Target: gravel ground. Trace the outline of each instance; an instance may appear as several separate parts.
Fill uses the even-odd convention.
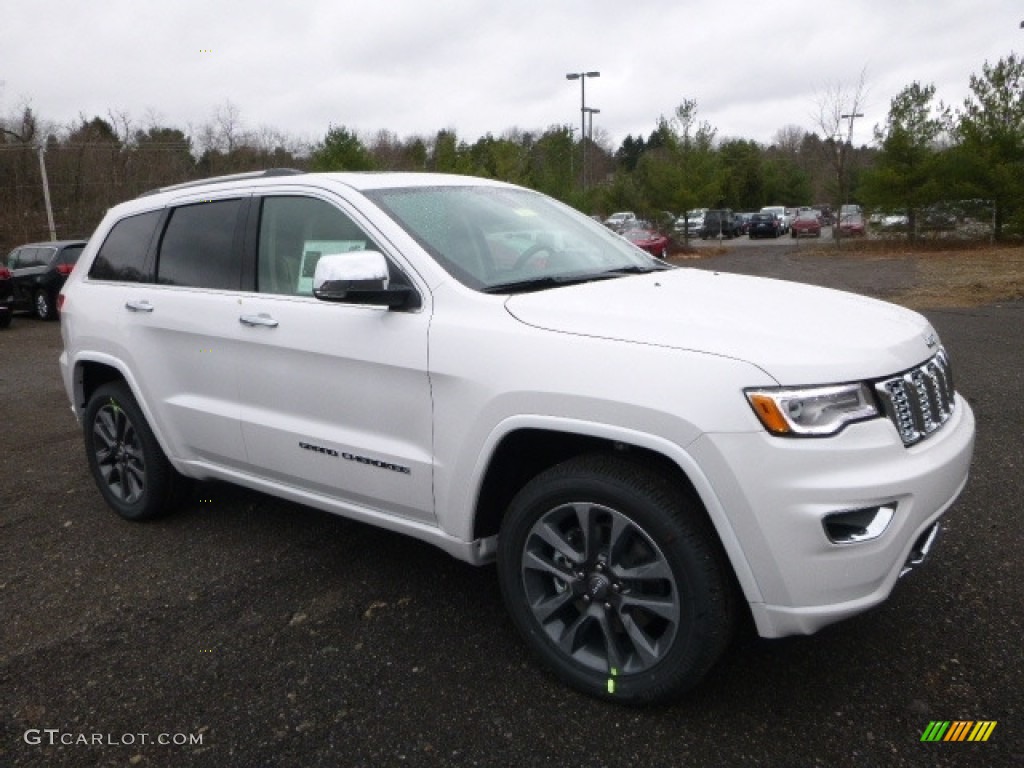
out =
[[[494,569],[465,566],[426,544],[225,485],[203,484],[180,514],[146,525],[123,522],[105,507],[88,475],[80,438],[58,378],[59,327],[19,316],[0,336],[0,420],[5,438],[0,466],[0,766],[573,766],[943,766],[1024,765],[1022,533],[1024,392],[1024,302],[928,312],[954,359],[959,388],[976,409],[978,440],[972,479],[950,514],[929,563],[900,583],[887,604],[811,637],[764,641],[743,633],[705,684],[675,706],[642,710],[624,709],[577,696],[532,663],[503,612]],[[744,248],[693,264],[700,268],[755,273],[889,296],[905,291],[915,271],[897,260],[806,259],[791,247]],[[995,720],[998,724],[986,743],[920,743],[930,720]],[[187,744],[155,744],[163,734]]]

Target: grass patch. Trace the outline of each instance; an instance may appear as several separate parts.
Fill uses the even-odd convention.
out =
[[[923,240],[915,242],[888,240],[847,241],[838,249],[833,245],[807,250],[802,254],[873,260],[899,259],[912,261],[916,274],[915,286],[888,299],[916,309],[927,309],[972,306],[1024,299],[1024,247],[988,243]]]

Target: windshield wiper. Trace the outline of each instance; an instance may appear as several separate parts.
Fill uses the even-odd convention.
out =
[[[611,277],[635,274],[645,274],[656,271],[663,271],[673,269],[672,265],[657,263],[650,265],[635,265],[612,269],[599,274],[606,275]]]
[[[569,275],[546,276],[506,282],[492,285],[480,290],[484,293],[493,294],[519,293],[578,284],[599,280],[611,279],[620,276],[614,271],[609,272],[591,273]]]

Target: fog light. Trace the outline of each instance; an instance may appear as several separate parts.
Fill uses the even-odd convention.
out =
[[[894,502],[884,506],[866,508],[829,514],[823,519],[823,527],[829,540],[837,544],[846,544],[864,542],[878,538],[886,529],[894,516],[897,504]]]

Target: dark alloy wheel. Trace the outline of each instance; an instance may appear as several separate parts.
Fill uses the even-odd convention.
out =
[[[100,386],[93,394],[86,407],[83,422],[85,444],[89,466],[96,484],[107,502],[122,517],[132,520],[143,520],[163,514],[177,504],[185,484],[167,460],[128,387],[121,381]]]
[[[586,693],[629,703],[647,703],[675,698],[697,683],[721,655],[729,641],[735,621],[734,590],[725,556],[699,504],[647,467],[613,456],[596,455],[572,460],[539,475],[522,489],[510,506],[499,538],[498,571],[507,608],[530,648],[562,679]]]

